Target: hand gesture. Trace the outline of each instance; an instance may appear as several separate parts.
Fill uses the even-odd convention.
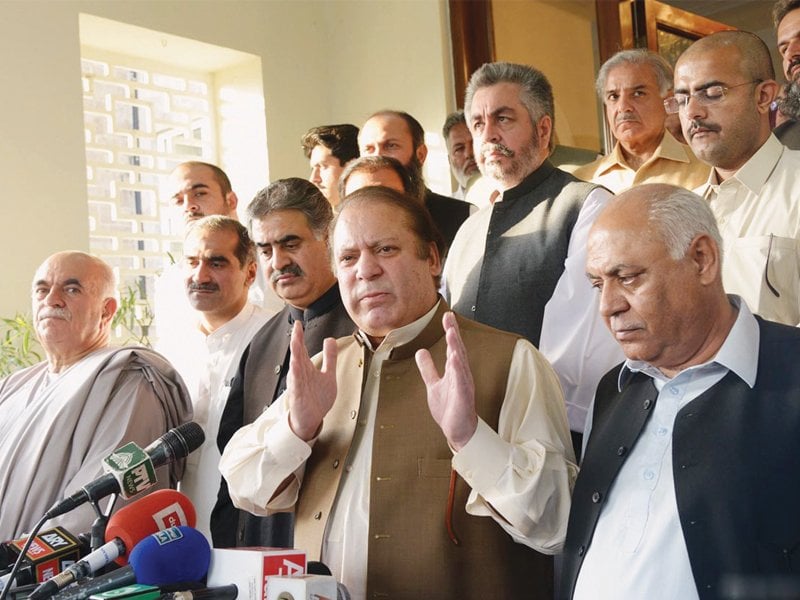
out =
[[[474,398],[474,386],[465,348],[461,338],[455,316],[452,312],[447,312],[443,318],[447,347],[446,361],[444,374],[440,377],[429,351],[424,348],[416,352],[415,359],[427,389],[428,406],[435,421],[441,428],[449,444],[458,452],[471,438],[477,427],[477,417]]]
[[[337,394],[336,373],[337,346],[334,338],[326,338],[323,343],[322,369],[317,369],[310,359],[304,341],[302,322],[294,321],[290,343],[290,360],[286,392],[289,411],[289,424],[294,433],[305,441],[310,441],[317,435],[324,417],[333,405]]]

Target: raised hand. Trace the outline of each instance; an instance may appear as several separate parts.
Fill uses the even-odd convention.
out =
[[[452,312],[447,312],[443,318],[447,347],[446,361],[444,374],[440,377],[429,351],[424,348],[416,352],[415,359],[427,389],[428,406],[434,419],[442,430],[449,444],[458,452],[471,438],[477,427],[477,414],[475,409],[473,377],[470,370],[465,347],[461,338],[455,316]]]
[[[324,417],[333,405],[337,394],[336,373],[337,346],[334,338],[326,338],[323,343],[322,369],[317,369],[310,359],[305,345],[302,324],[298,321],[294,321],[290,343],[290,359],[286,393],[289,411],[289,424],[294,433],[305,441],[310,441],[317,435]]]

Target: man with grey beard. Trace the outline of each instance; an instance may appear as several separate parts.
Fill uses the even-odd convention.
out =
[[[454,311],[491,326],[523,335],[540,350],[555,368],[563,388],[576,451],[580,451],[580,438],[597,383],[605,372],[620,361],[622,355],[597,314],[597,298],[584,275],[586,236],[591,223],[612,194],[595,184],[586,183],[556,168],[548,159],[553,147],[554,104],[551,85],[543,74],[530,66],[507,63],[486,63],[470,79],[465,98],[465,116],[473,137],[474,152],[480,171],[501,194],[493,204],[482,209],[466,221],[453,242],[444,273],[446,294]]]
[[[428,151],[424,141],[424,129],[414,117],[405,112],[393,110],[382,110],[370,116],[359,132],[359,147],[361,157],[377,155],[395,158],[408,170],[414,188],[410,193],[424,202],[443,237],[447,247],[451,244],[460,226],[470,215],[473,205],[460,200],[436,194],[425,186],[422,170]]]
[[[304,327],[306,348],[311,356],[322,350],[323,339],[343,337],[354,332],[355,328],[342,303],[338,284],[332,270],[328,247],[328,227],[333,215],[331,205],[315,185],[304,179],[291,178],[276,181],[258,193],[248,207],[251,236],[256,245],[260,264],[274,292],[286,302],[284,309],[268,321],[253,337],[251,344],[243,353],[220,424],[218,443],[221,452],[238,428],[253,422],[285,389],[290,356],[289,334],[295,321],[300,321]],[[214,547],[255,546],[292,547],[292,516],[288,512],[261,518],[233,508],[224,479],[210,520]]]

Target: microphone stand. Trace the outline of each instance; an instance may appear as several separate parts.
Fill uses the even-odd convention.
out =
[[[90,542],[91,550],[95,551],[105,544],[105,534],[109,518],[119,494],[112,494],[109,500],[105,513],[99,508],[99,500],[92,500],[90,503],[97,516],[92,525],[91,530],[91,538]]]

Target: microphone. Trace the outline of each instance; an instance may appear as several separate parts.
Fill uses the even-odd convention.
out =
[[[129,555],[128,565],[79,585],[68,588],[54,596],[54,600],[85,600],[92,595],[136,583],[145,585],[162,586],[173,585],[179,583],[203,580],[208,570],[211,552],[209,544],[201,532],[186,525],[163,530],[147,536],[133,548]]]
[[[43,583],[32,593],[34,599],[48,598],[71,583],[82,580],[103,568],[115,560],[122,566],[128,563],[126,553],[147,536],[170,527],[182,525],[195,526],[196,516],[192,503],[185,495],[173,490],[158,490],[116,512],[109,521],[106,531],[106,538],[107,543],[77,562]]]
[[[112,471],[86,484],[77,492],[53,505],[44,516],[49,519],[62,515],[87,502],[94,502],[114,493],[120,493],[127,498],[146,489],[155,483],[154,469],[185,457],[203,444],[205,437],[202,427],[195,422],[189,422],[169,431],[142,450],[134,444],[128,444],[117,450],[104,461],[106,470]]]
[[[23,566],[14,578],[13,584],[20,586],[40,582],[52,577],[77,560],[88,551],[88,545],[78,537],[73,535],[61,526],[41,532],[35,536],[24,558]],[[14,563],[28,538],[23,538],[3,543],[6,557],[10,559],[10,564]],[[11,568],[0,577],[0,590],[9,584],[10,574]]]

